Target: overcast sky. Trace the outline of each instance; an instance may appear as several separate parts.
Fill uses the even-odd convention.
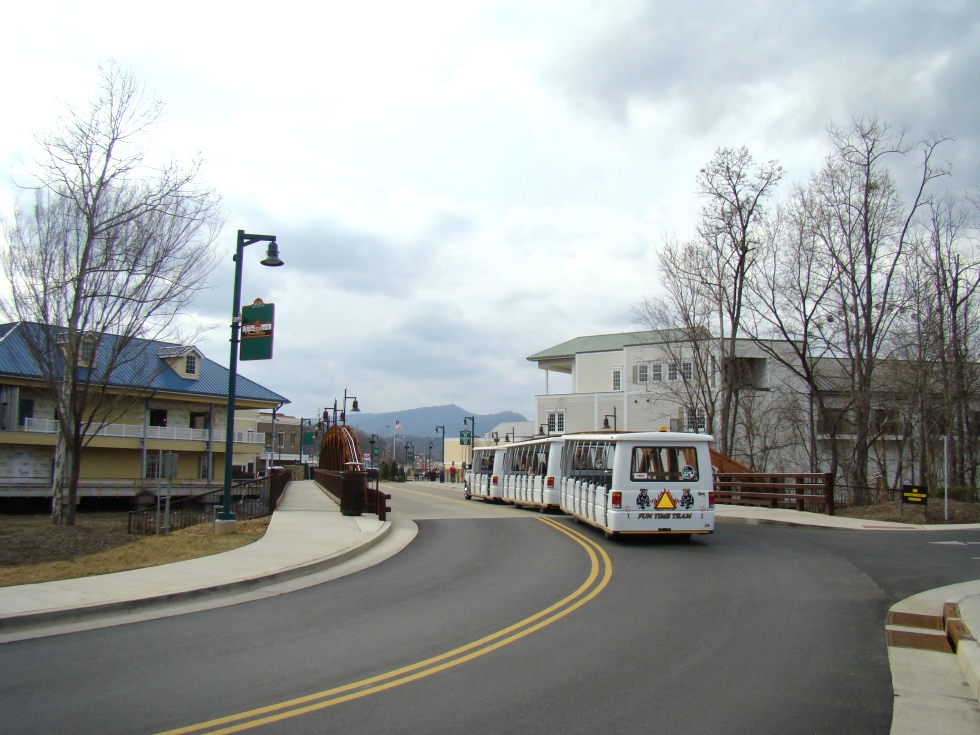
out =
[[[195,319],[214,327],[199,344],[206,356],[227,365],[235,230],[277,235],[285,268],[262,268],[260,244],[246,251],[243,302],[259,297],[277,304],[275,360],[243,364],[241,373],[292,399],[290,414],[309,416],[349,389],[365,412],[383,412],[452,402],[478,414],[512,409],[533,418],[534,395],[544,393],[544,376],[525,356],[579,335],[632,330],[632,306],[657,291],[656,252],[665,236],[690,237],[699,210],[694,177],[718,147],[748,146],[758,161],[776,158],[786,167],[786,185],[806,179],[828,153],[826,126],[869,112],[919,138],[938,131],[958,136],[943,152],[954,163],[955,189],[980,185],[980,4],[976,0],[660,1],[567,0],[360,2],[172,2],[151,5],[93,0],[87,3],[9,3],[3,13],[0,61],[4,74],[4,114],[0,116],[0,211],[9,216],[14,196],[10,181],[31,151],[31,132],[54,119],[60,101],[81,104],[94,95],[98,64],[110,58],[133,67],[172,115],[161,147],[204,155],[206,180],[222,195],[228,223],[217,245],[225,256],[196,307]]]

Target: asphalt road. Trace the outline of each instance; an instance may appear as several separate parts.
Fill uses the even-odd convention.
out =
[[[394,488],[394,512],[419,518],[419,535],[404,551],[380,565],[347,577],[274,598],[171,618],[0,645],[0,733],[159,733],[228,716],[232,719],[182,732],[331,733],[888,733],[892,696],[884,633],[884,613],[895,600],[934,587],[980,577],[980,534],[803,530],[719,524],[716,534],[680,543],[668,540],[611,541],[562,517],[468,502],[436,485],[416,483]]]

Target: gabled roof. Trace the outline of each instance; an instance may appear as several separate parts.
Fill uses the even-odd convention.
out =
[[[165,346],[161,347],[158,352],[158,356],[161,358],[169,358],[182,357],[194,352],[201,356],[202,354],[198,349],[193,346],[176,345],[170,344],[165,344]]]
[[[115,388],[126,388],[191,395],[203,398],[225,398],[227,394],[229,371],[201,354],[196,348],[166,342],[143,339],[133,339],[120,351],[121,359],[112,372],[108,384]],[[44,337],[43,331],[62,332],[61,328],[26,322],[0,325],[0,378],[5,376],[41,380],[42,373],[28,346],[28,330],[32,331],[35,339]],[[289,403],[288,399],[239,374],[236,383],[236,398],[280,404]],[[198,366],[198,379],[184,378],[171,369],[164,358],[185,355],[192,350],[202,356]],[[104,333],[100,339],[100,345],[110,346],[109,351],[100,347],[96,352],[96,365],[91,369],[99,377],[107,368],[107,357],[119,336]]]
[[[574,357],[575,354],[615,351],[621,350],[628,346],[637,346],[661,344],[688,340],[690,336],[687,329],[675,329],[651,330],[578,337],[546,349],[527,357],[528,361],[536,361]],[[709,338],[709,334],[705,332],[702,338]]]

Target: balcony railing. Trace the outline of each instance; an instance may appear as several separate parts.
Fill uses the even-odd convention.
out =
[[[175,427],[166,427],[148,426],[146,430],[147,439],[194,441],[209,441],[210,430]],[[137,424],[109,424],[100,428],[94,435],[102,437],[141,439],[144,435],[144,426]],[[56,433],[58,429],[57,421],[50,419],[24,418],[24,431],[32,433]],[[265,433],[252,431],[235,431],[234,443],[265,444]],[[219,438],[225,436],[222,432]]]

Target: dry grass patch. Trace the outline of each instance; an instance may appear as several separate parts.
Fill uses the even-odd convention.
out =
[[[835,509],[835,515],[873,521],[881,521],[900,522],[912,524],[946,524],[943,498],[929,497],[926,507],[904,504],[899,500],[882,502],[874,505]],[[971,503],[949,499],[949,524],[980,523],[980,503]]]
[[[270,517],[255,520],[238,522],[234,534],[213,535],[211,523],[180,530],[166,536],[131,537],[125,542],[104,550],[59,560],[0,567],[0,587],[84,577],[142,568],[181,561],[229,551],[252,543],[264,536]],[[65,538],[75,535],[86,537],[93,535],[91,529],[79,533],[50,526],[50,520],[46,529],[28,527],[29,533],[23,535],[5,525],[0,534],[0,546],[15,538],[14,547],[24,545],[32,537],[36,540],[39,534]],[[104,532],[107,537],[118,539],[119,529],[107,526]],[[61,544],[70,553],[71,544]]]

